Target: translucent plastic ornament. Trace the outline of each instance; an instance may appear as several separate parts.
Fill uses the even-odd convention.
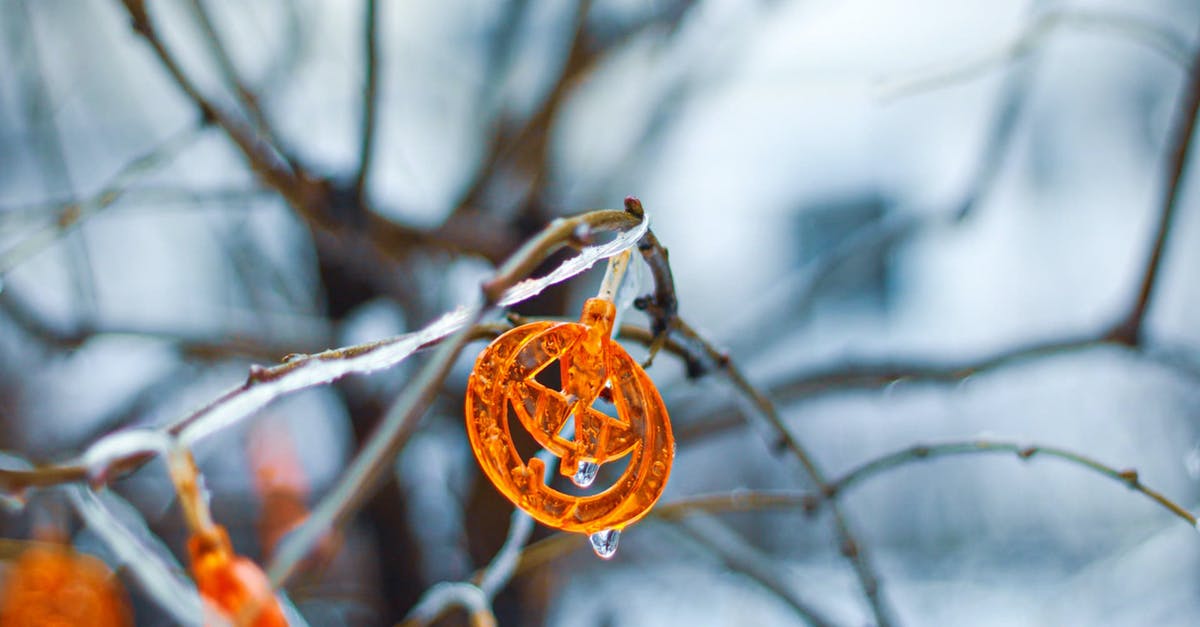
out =
[[[512,502],[542,524],[566,531],[591,535],[609,534],[614,551],[616,532],[644,516],[663,493],[674,455],[674,443],[667,412],[657,389],[639,364],[611,339],[616,309],[611,300],[597,298],[586,301],[580,323],[542,321],[526,324],[506,332],[489,345],[478,358],[468,384],[466,399],[466,420],[471,446],[488,479]],[[561,459],[560,472],[580,485],[590,484],[600,466],[629,455],[625,471],[610,487],[595,495],[575,496],[549,487],[544,480],[545,464],[539,458],[523,459],[514,445],[508,421],[510,406],[522,426],[543,447]],[[535,379],[539,372],[558,360],[562,381],[562,390],[552,390]],[[613,417],[592,406],[600,396],[610,397],[617,413]],[[574,437],[564,437],[564,428],[574,418]]]
[[[0,591],[0,625],[7,627],[41,627],[47,625],[91,625],[97,627],[117,627],[133,625],[125,594],[114,574],[98,559],[76,552],[65,546],[39,545],[24,551],[8,571]]]

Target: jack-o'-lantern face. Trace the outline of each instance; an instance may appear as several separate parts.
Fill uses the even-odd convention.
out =
[[[645,515],[663,492],[675,451],[668,416],[659,393],[644,370],[611,338],[616,307],[608,301],[593,298],[585,304],[581,323],[535,322],[518,327],[498,337],[479,357],[469,381],[466,402],[467,429],[473,450],[486,475],[509,500],[543,524],[566,531],[590,534],[624,527]],[[591,496],[573,496],[548,487],[544,480],[544,463],[539,458],[524,460],[515,447],[509,428],[508,412],[510,404],[521,425],[542,447],[561,458],[560,469],[565,476],[593,475],[599,465],[629,456],[625,472],[610,488]],[[560,367],[562,390],[552,390],[534,378],[557,359]],[[610,396],[617,415],[612,417],[592,406],[601,395]],[[564,437],[562,431],[570,418],[575,418],[574,437]]]

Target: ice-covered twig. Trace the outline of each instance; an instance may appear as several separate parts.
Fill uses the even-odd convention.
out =
[[[402,627],[415,627],[430,624],[446,613],[451,607],[460,606],[471,610],[481,597],[490,616],[492,599],[508,584],[516,570],[524,548],[534,528],[534,519],[517,507],[511,515],[509,529],[504,543],[489,564],[468,581],[455,583],[441,583],[427,590],[406,618]],[[536,455],[544,464],[543,481],[548,482],[556,475],[559,458],[543,449]],[[447,593],[447,585],[450,591],[460,591],[455,594]]]
[[[313,547],[331,530],[341,526],[374,491],[389,465],[416,426],[417,422],[437,393],[441,382],[449,372],[460,351],[470,339],[470,328],[462,328],[440,345],[432,358],[423,368],[374,432],[329,493],[322,498],[309,517],[297,528],[281,540],[268,571],[272,583],[279,587],[284,585]],[[486,309],[478,305],[468,315],[466,322],[474,326],[484,314]]]
[[[596,211],[573,218],[556,220],[513,255],[482,287],[484,302],[471,308],[456,326],[459,330],[439,346],[437,351],[397,401],[334,487],[319,503],[305,522],[281,541],[268,572],[274,585],[283,586],[304,558],[328,531],[342,525],[375,489],[393,459],[414,429],[461,350],[470,338],[472,329],[492,308],[519,302],[540,292],[548,286],[576,275],[600,260],[633,247],[642,237],[648,226],[648,216],[619,211]],[[568,243],[586,241],[598,230],[624,230],[607,244],[586,247],[543,278],[521,280],[550,254]]]
[[[382,473],[417,424],[462,347],[477,332],[477,325],[488,311],[532,297],[549,286],[581,273],[598,261],[633,247],[647,234],[648,216],[626,211],[596,211],[572,218],[556,220],[510,259],[483,288],[484,303],[450,313],[420,331],[391,339],[312,355],[296,356],[272,368],[253,367],[247,380],[212,403],[163,430],[136,430],[101,438],[73,464],[28,470],[0,469],[0,486],[9,489],[89,479],[98,482],[109,480],[176,445],[187,446],[242,421],[284,394],[329,382],[351,373],[365,373],[392,366],[425,346],[441,345],[328,495],[322,499],[306,522],[281,542],[269,572],[274,582],[281,586],[325,533],[345,522],[374,490]],[[587,246],[543,278],[520,280],[547,256],[565,244],[584,245],[598,231],[620,231],[609,243]],[[496,563],[495,578],[484,584],[495,593],[509,577],[514,554],[529,536],[521,520],[516,520],[511,544]],[[103,525],[104,520],[88,500],[80,498],[80,509]],[[112,542],[121,543],[121,526],[106,526]]]
[[[293,392],[331,382],[349,374],[365,374],[396,365],[417,351],[437,344],[482,314],[482,308],[461,308],[445,315],[418,331],[383,340],[325,351],[317,354],[291,356],[282,364],[270,368],[253,366],[245,382],[227,392],[208,405],[170,425],[164,430],[187,446],[244,420],[278,398]],[[601,260],[635,245],[647,231],[648,221],[623,211],[601,210],[555,221],[510,260],[487,285],[495,292],[496,306],[507,306],[534,296],[549,286],[576,276]],[[152,456],[141,445],[114,450],[112,437],[129,443],[145,441],[128,431],[98,439],[89,449],[105,450],[106,465],[88,464],[89,452],[85,452],[80,460],[36,469],[0,468],[0,490],[8,491],[88,479],[98,475],[113,478],[138,467]],[[520,280],[550,253],[567,243],[579,243],[581,231],[590,234],[609,230],[622,231],[606,244],[586,246],[545,277]]]
[[[218,612],[206,607],[193,583],[188,579],[179,564],[167,561],[170,554],[165,549],[157,550],[147,545],[123,524],[95,492],[83,486],[73,485],[66,488],[73,505],[90,528],[128,569],[144,591],[180,624],[194,626],[225,623]],[[141,537],[149,537],[150,531],[144,530]]]
[[[462,607],[469,612],[473,627],[495,627],[496,620],[491,608],[490,600],[480,588],[467,582],[443,582],[434,585],[426,592],[401,625],[405,627],[416,624],[427,624],[452,607]]]

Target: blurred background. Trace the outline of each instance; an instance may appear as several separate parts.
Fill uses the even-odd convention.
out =
[[[1200,7],[1190,0],[1040,2],[647,0],[378,2],[181,0],[0,0],[0,450],[39,462],[67,460],[108,431],[170,423],[244,380],[247,366],[411,331],[472,298],[489,270],[552,219],[641,197],[672,263],[682,317],[725,350],[778,405],[786,424],[830,480],[880,455],[921,444],[991,440],[1068,448],[1138,477],[1188,509],[1200,498],[1200,171],[1191,166],[1172,182],[1195,79]],[[866,479],[837,501],[856,541],[849,552],[828,508],[785,507],[677,521],[649,519],[626,531],[615,560],[597,560],[582,537],[515,578],[494,601],[500,625],[807,624],[796,598],[832,624],[1193,624],[1200,607],[1200,537],[1142,494],[1067,462],[1005,454],[928,459]],[[479,473],[463,431],[462,400],[469,368],[484,344],[469,346],[384,485],[345,531],[326,568],[306,574],[289,593],[312,625],[394,624],[433,583],[462,580],[489,561],[506,537],[511,507]],[[277,538],[323,494],[410,379],[420,361],[292,395],[195,449],[219,520],[239,551],[264,564]],[[717,373],[692,377],[678,358],[663,353],[649,370],[671,411],[679,449],[663,504],[700,494],[811,490],[813,482]],[[150,465],[111,486],[179,557],[186,534],[162,465]],[[28,538],[48,519],[71,530],[76,546],[113,559],[48,489],[0,517],[3,537]],[[525,315],[574,317],[600,280],[594,271],[516,307]],[[845,552],[868,556],[886,614],[874,613]],[[132,580],[126,580],[141,625],[170,623]],[[1170,187],[1177,188],[1160,260],[1150,263]]]

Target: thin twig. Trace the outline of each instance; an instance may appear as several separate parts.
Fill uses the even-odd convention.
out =
[[[766,389],[772,397],[786,403],[833,393],[884,388],[896,383],[915,384],[956,384],[971,377],[1032,361],[1089,350],[1108,348],[1128,351],[1191,379],[1200,379],[1200,370],[1193,361],[1180,358],[1179,351],[1172,352],[1164,347],[1129,346],[1111,337],[1109,332],[1041,341],[1003,350],[993,354],[958,361],[934,360],[919,357],[901,358],[856,358],[829,365],[804,370],[769,384]],[[718,407],[696,418],[677,432],[677,437],[684,439],[723,432],[742,423],[741,415],[730,415],[728,407]],[[622,330],[631,339],[645,343],[649,341],[636,329]],[[690,354],[686,346],[676,343],[668,347],[673,354]],[[691,368],[703,373],[705,366],[697,361]],[[777,449],[785,448],[785,441],[781,438],[773,444]]]
[[[360,139],[359,162],[355,184],[355,196],[360,202],[365,204],[368,182],[375,144],[378,105],[379,47],[378,39],[379,27],[377,0],[366,0],[363,29],[364,33],[364,52],[365,86],[363,95]]]
[[[34,153],[41,163],[41,171],[50,175],[41,177],[48,191],[53,194],[65,192],[71,196],[75,196],[74,185],[61,130],[53,112],[58,108],[52,101],[48,84],[50,69],[45,66],[38,46],[36,26],[27,1],[17,2],[24,21],[24,28],[16,27],[20,33],[19,40],[26,42],[26,51],[31,57],[29,65],[22,74],[29,84],[21,90],[28,98],[26,105],[32,126],[41,128],[40,138],[33,143]],[[66,240],[67,262],[76,302],[76,317],[89,320],[95,317],[96,309],[95,273],[87,240],[80,231],[71,231]]]
[[[409,612],[401,627],[421,627],[434,622],[446,614],[453,606],[459,606],[472,610],[479,605],[490,611],[492,600],[510,581],[535,524],[533,518],[519,508],[514,508],[505,541],[489,563],[467,581],[450,584],[438,584],[427,590],[418,602]],[[554,477],[558,467],[558,457],[544,449],[536,455],[545,464],[543,480],[548,482]],[[450,585],[450,593],[440,587]]]
[[[886,359],[882,360],[854,359],[843,363],[807,371],[770,387],[771,393],[782,401],[791,401],[825,392],[880,388],[900,381],[913,382],[956,383],[972,376],[1032,360],[1064,354],[1112,344],[1099,334],[1086,335],[1036,342],[981,357],[957,361],[937,361],[917,359]]]
[[[1189,56],[1189,44],[1167,26],[1129,14],[1109,11],[1071,9],[1047,11],[1029,19],[1014,37],[993,49],[981,52],[943,67],[923,71],[881,83],[879,90],[881,97],[888,99],[907,96],[951,85],[977,77],[986,72],[1007,63],[1020,60],[1039,49],[1051,35],[1063,27],[1106,29],[1133,42],[1146,46],[1180,67],[1187,67]]]
[[[295,160],[284,152],[280,137],[264,113],[258,97],[242,78],[219,34],[205,0],[192,0],[193,11],[204,35],[204,40],[222,75],[224,80],[234,91],[240,103],[255,126],[263,133],[279,155],[295,169],[296,165]]]
[[[1168,145],[1166,180],[1160,212],[1153,243],[1136,297],[1126,319],[1114,329],[1111,335],[1116,340],[1135,347],[1144,341],[1144,320],[1159,276],[1167,240],[1176,216],[1185,172],[1187,168],[1200,102],[1200,49],[1192,60],[1190,68],[1180,99]]]
[[[505,290],[516,285],[520,279],[532,273],[541,262],[553,252],[564,245],[572,244],[579,245],[591,242],[597,232],[629,229],[641,223],[643,218],[626,211],[614,210],[598,210],[577,217],[556,219],[511,255],[508,260],[497,269],[494,275],[483,287],[485,299],[490,302],[499,302]]]
[[[806,449],[787,427],[770,398],[753,386],[727,354],[716,349],[681,319],[675,319],[675,331],[689,343],[695,344],[712,363],[716,365],[735,387],[755,408],[781,437],[784,444],[798,460],[809,478],[820,491],[828,485],[822,472]],[[848,519],[836,502],[831,502],[830,508],[843,555],[850,562],[879,627],[885,627],[891,624],[891,611],[881,592],[879,579],[862,543],[857,540]]]
[[[225,624],[223,616],[207,603],[198,592],[194,583],[183,574],[183,570],[165,550],[160,552],[147,545],[144,539],[149,533],[140,519],[134,528],[119,518],[106,501],[95,492],[83,486],[71,486],[67,492],[73,506],[92,531],[100,538],[146,594],[168,615],[180,625],[195,626],[210,624]],[[108,499],[116,499],[110,493]]]
[[[221,396],[204,407],[172,423],[161,430],[166,436],[177,437],[202,424],[203,433],[190,433],[190,442],[247,416],[287,393],[332,381],[347,374],[363,374],[395,365],[415,352],[441,343],[447,334],[440,329],[459,327],[445,324],[431,325],[422,331],[308,355],[288,355],[282,364],[268,368],[253,366],[246,382]],[[91,468],[84,462],[87,452],[74,461],[37,467],[32,469],[0,468],[0,491],[12,492],[73,482],[94,481],[98,478],[111,482],[139,468],[152,458],[139,451],[109,459],[106,468]],[[473,338],[493,337],[497,331],[490,325],[478,325],[470,330]],[[103,438],[93,443],[89,450],[106,444]],[[205,422],[215,419],[220,424],[204,426]],[[330,365],[338,367],[331,371]]]
[[[187,98],[197,106],[203,119],[212,121],[222,128],[243,154],[255,172],[263,181],[286,197],[299,210],[309,209],[307,199],[303,197],[297,178],[301,173],[293,173],[290,166],[282,160],[273,147],[260,140],[252,130],[211,101],[185,73],[173,54],[168,50],[150,16],[144,0],[122,0],[131,19],[133,30],[150,45],[160,63]]]
[[[1011,454],[1024,462],[1037,457],[1052,458],[1109,478],[1139,493],[1191,526],[1197,526],[1197,517],[1180,504],[1142,483],[1135,469],[1119,469],[1082,454],[1056,446],[987,439],[915,444],[866,461],[828,482],[824,492],[792,491],[735,491],[727,493],[686,497],[657,507],[652,515],[673,518],[696,510],[713,513],[751,511],[798,507],[814,513],[822,501],[840,499],[853,488],[873,478],[904,466],[945,457],[968,456],[987,454]]]
[[[824,491],[762,490],[737,490],[723,493],[695,495],[660,504],[650,513],[650,517],[672,521],[696,512],[719,513],[801,508],[808,513],[815,513],[823,502],[840,500],[854,488],[869,480],[905,466],[946,457],[969,456],[987,454],[1010,454],[1023,461],[1029,461],[1037,457],[1054,459],[1108,478],[1146,497],[1155,504],[1195,529],[1198,524],[1197,517],[1180,504],[1141,482],[1137,472],[1132,469],[1119,469],[1087,456],[1060,447],[998,440],[977,439],[970,440],[912,445],[868,460],[828,482]],[[527,546],[524,550],[513,577],[520,576],[580,547],[572,534],[557,534]]]
[[[267,573],[275,587],[283,587],[301,562],[328,531],[339,528],[349,519],[375,490],[388,469],[390,462],[404,446],[415,429],[418,421],[434,398],[442,381],[448,373],[461,350],[469,341],[473,326],[478,323],[487,311],[486,307],[475,307],[467,317],[467,325],[441,344],[407,391],[389,411],[334,487],[318,504],[307,519],[295,530],[284,537],[278,546]]]
[[[678,302],[675,290],[673,275],[670,265],[668,251],[658,240],[650,230],[638,243],[638,249],[649,268],[655,285],[655,292],[651,295],[639,297],[634,303],[636,307],[646,312],[652,319],[651,330],[657,340],[650,345],[645,367],[649,367],[655,356],[667,340],[675,319],[678,313]],[[634,215],[644,215],[644,209],[638,197],[629,196],[624,201],[626,211]]]
[[[827,486],[827,499],[836,496],[846,489],[872,476],[876,476],[894,468],[919,461],[945,456],[988,453],[1011,453],[1025,461],[1039,455],[1059,459],[1108,477],[1144,495],[1194,527],[1198,524],[1196,517],[1184,508],[1160,493],[1142,484],[1136,469],[1118,469],[1098,461],[1093,458],[1058,447],[981,439],[962,442],[954,442],[926,445],[916,445],[875,459],[858,466]]]
[[[307,224],[326,237],[319,237],[317,241],[344,258],[363,253],[362,248],[351,244],[363,243],[378,262],[392,262],[409,254],[414,246],[425,244],[453,250],[456,243],[436,232],[426,232],[400,224],[373,211],[367,211],[362,225],[343,218],[337,191],[326,181],[319,180],[298,163],[289,161],[275,145],[207,97],[184,71],[176,58],[166,46],[151,18],[144,0],[121,0],[130,16],[134,31],[149,44],[159,62],[186,97],[198,108],[203,119],[215,122],[235,145],[259,180],[266,186],[276,191]]]
[[[472,627],[494,627],[497,623],[490,602],[485,593],[477,586],[464,582],[441,582],[429,588],[399,627],[414,627],[429,624],[446,613],[453,607],[460,607],[468,612]]]
[[[477,177],[449,218],[453,219],[457,214],[476,209],[483,201],[488,188],[496,177],[506,175],[500,164],[512,155],[526,160],[526,168],[537,170],[542,167],[550,134],[549,130],[559,108],[575,83],[594,62],[595,57],[590,55],[584,40],[588,14],[592,0],[577,0],[574,14],[570,47],[565,56],[562,69],[557,79],[535,113],[531,116],[515,131],[500,130],[493,135]],[[537,178],[536,172],[532,177]]]
[[[770,557],[764,554],[718,520],[701,512],[696,512],[691,515],[681,517],[673,521],[671,528],[677,530],[717,556],[734,571],[747,575],[790,606],[801,618],[811,625],[818,627],[834,624],[794,592],[786,574],[780,571]]]
[[[264,337],[261,330],[244,325],[240,329],[232,326],[208,333],[146,327],[110,325],[80,326],[71,330],[63,329],[48,321],[18,294],[16,288],[8,287],[0,292],[0,310],[16,325],[46,347],[67,350],[76,349],[93,339],[103,337],[135,337],[159,341],[173,346],[185,357],[199,360],[212,361],[234,357],[241,357],[274,361],[285,355],[313,351],[326,343],[331,334],[328,329],[306,328],[303,333],[295,332],[286,335],[276,332]]]
[[[55,242],[64,233],[78,227],[85,220],[114,204],[134,182],[168,163],[190,145],[205,129],[204,124],[188,126],[174,133],[155,147],[126,164],[104,184],[100,191],[80,202],[71,202],[57,207],[57,215],[49,222],[14,246],[0,254],[0,276],[6,274],[18,265]]]
[[[500,177],[512,176],[515,171],[527,186],[523,201],[527,208],[534,206],[544,186],[551,164],[549,147],[554,123],[560,111],[572,94],[605,59],[639,34],[653,28],[663,27],[669,30],[678,26],[691,8],[700,4],[691,0],[669,2],[649,17],[602,37],[590,30],[588,17],[592,0],[577,0],[569,44],[562,66],[554,82],[534,113],[513,127],[499,119],[499,129],[492,137],[473,183],[463,195],[447,222],[459,221],[484,205],[487,193]],[[514,3],[509,19],[520,20],[526,9]],[[501,28],[513,28],[515,24],[506,24]]]

